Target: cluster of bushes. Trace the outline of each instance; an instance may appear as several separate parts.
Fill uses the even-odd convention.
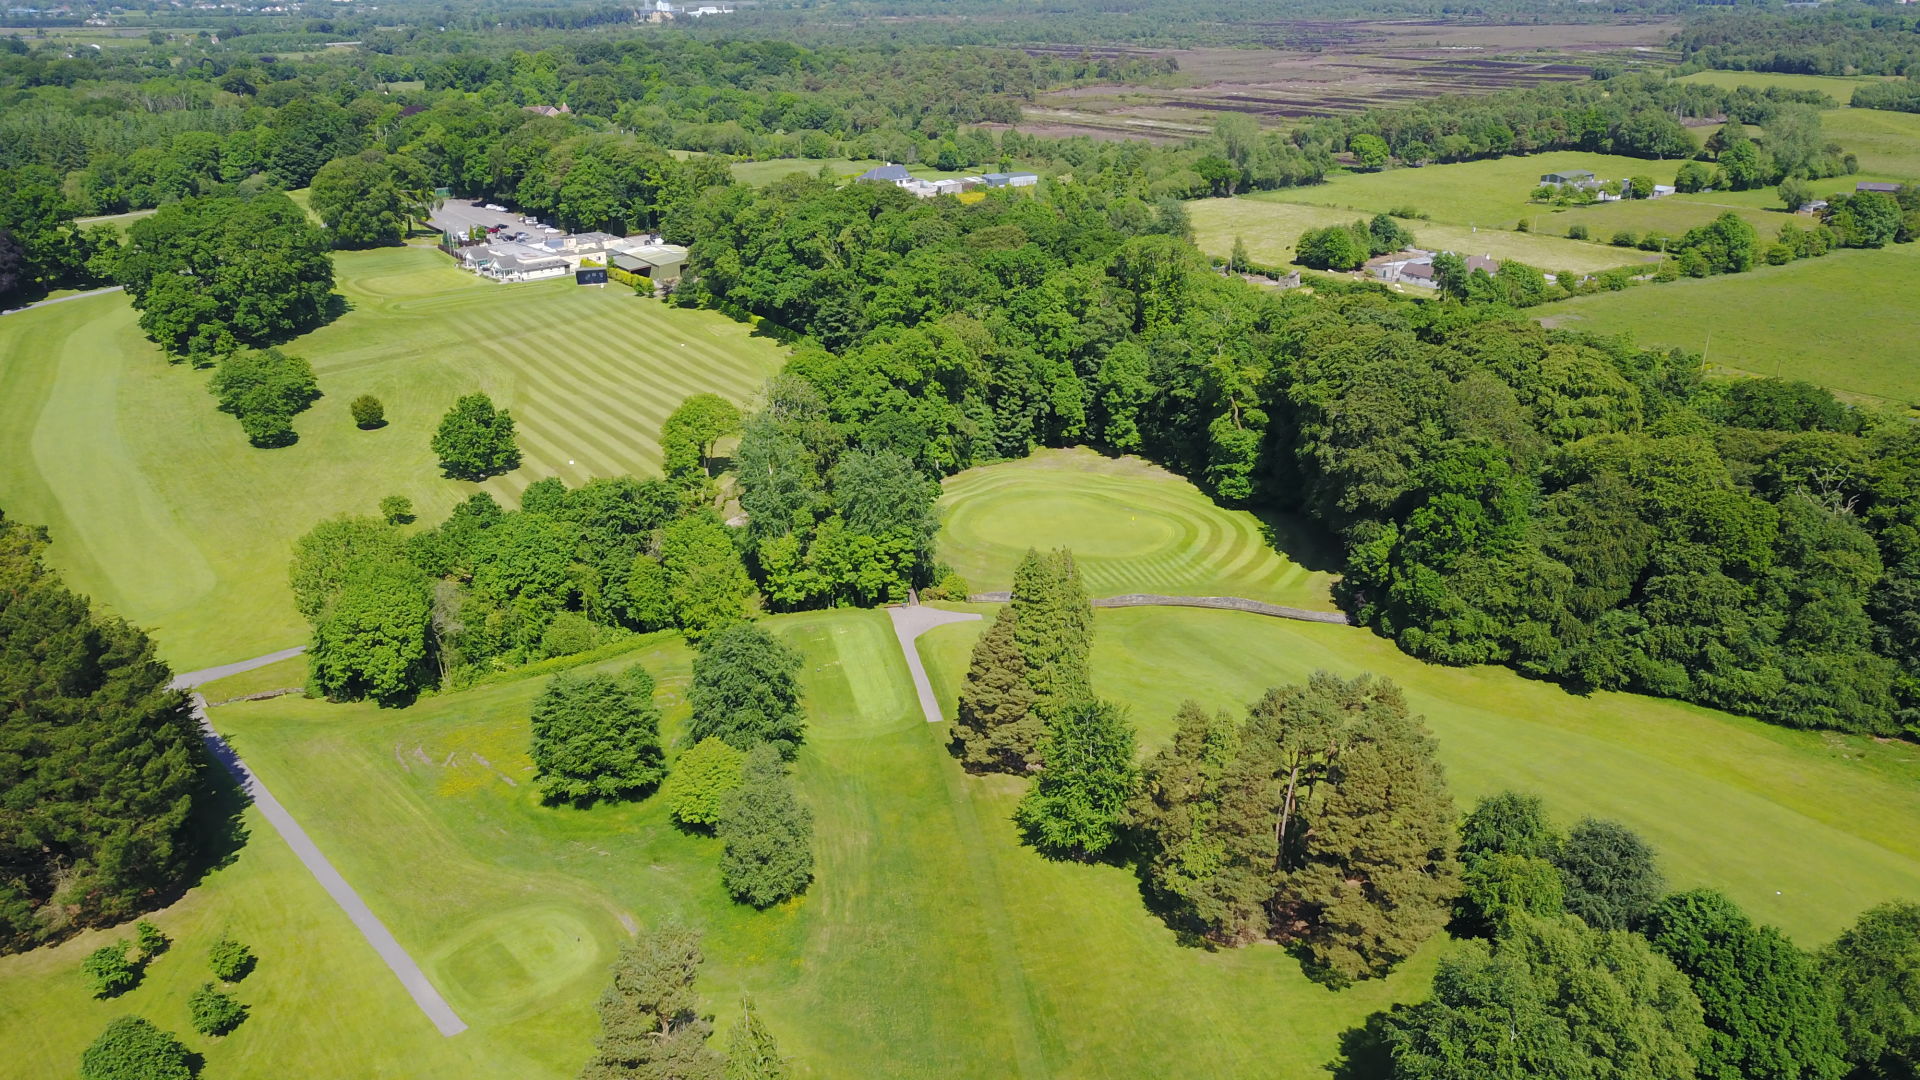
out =
[[[1348,225],[1310,229],[1303,233],[1295,245],[1296,261],[1311,268],[1326,270],[1356,270],[1370,258],[1412,247],[1415,237],[1391,215],[1380,214],[1369,220],[1356,221]]]
[[[196,1057],[174,1036],[141,1017],[129,1015],[115,1019],[83,1053],[80,1068],[81,1080],[189,1080],[197,1074]],[[248,1010],[225,985],[243,980],[253,969],[256,960],[248,947],[224,936],[209,949],[209,966],[221,986],[209,981],[191,993],[187,1000],[190,1023],[203,1036],[218,1037],[230,1033],[245,1020]],[[137,943],[142,955],[136,963],[127,958],[127,942],[121,941],[94,951],[82,965],[97,997],[113,997],[136,984],[145,966],[170,944],[157,928],[144,921],[136,925]]]
[[[801,656],[755,623],[735,623],[703,639],[692,669],[690,746],[678,756],[669,774],[661,741],[653,678],[637,663],[620,673],[560,673],[550,681],[533,707],[531,753],[544,799],[581,806],[600,801],[643,797],[662,787],[670,814],[685,828],[712,832],[722,840],[721,880],[735,900],[764,908],[798,895],[812,881],[812,816],[795,794],[786,768],[804,738],[804,717],[799,703]]]

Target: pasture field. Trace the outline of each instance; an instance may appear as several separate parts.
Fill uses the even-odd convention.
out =
[[[1029,548],[1071,547],[1090,597],[1146,591],[1182,595],[1232,595],[1308,609],[1333,610],[1329,590],[1333,575],[1320,568],[1328,563],[1292,521],[1221,509],[1188,480],[1135,457],[1108,458],[1088,449],[1043,450],[1019,461],[973,469],[948,479],[941,502],[944,517],[938,556],[960,573],[976,593],[1010,589],[1016,566]],[[1280,553],[1276,543],[1298,554],[1298,562]]]
[[[1562,170],[1587,169],[1603,179],[1617,179],[1645,173],[1660,183],[1670,183],[1680,163],[1650,161],[1638,158],[1575,152],[1555,152],[1460,163],[1392,168],[1376,172],[1346,172],[1333,174],[1320,184],[1261,192],[1246,197],[1251,199],[1324,206],[1372,214],[1410,207],[1430,215],[1432,222],[1488,229],[1510,229],[1522,218],[1542,218],[1548,209],[1528,201],[1541,175]]]
[[[1846,105],[1854,89],[1863,84],[1886,81],[1886,76],[1827,76],[1783,73],[1722,70],[1706,70],[1679,77],[1678,81],[1696,83],[1728,89],[1749,86],[1760,90],[1777,89],[1796,91],[1815,91],[1829,94],[1841,107]]]
[[[1822,114],[1823,129],[1827,136],[1858,156],[1863,174],[1853,179],[1887,179],[1908,182],[1920,179],[1920,114],[1867,109],[1848,109],[1828,110]]]
[[[427,443],[442,414],[459,395],[482,389],[514,414],[525,461],[518,470],[479,486],[506,501],[541,476],[557,475],[574,484],[595,476],[651,472],[658,467],[657,433],[666,415],[689,394],[711,390],[745,403],[782,361],[784,350],[717,314],[670,307],[621,291],[577,287],[567,280],[501,285],[468,276],[435,249],[408,247],[337,255],[338,288],[352,310],[286,347],[314,363],[323,397],[294,421],[298,443],[271,451],[249,447],[235,419],[217,411],[202,371],[168,363],[141,334],[124,295],[90,297],[0,318],[0,503],[11,517],[51,528],[52,559],[75,588],[148,629],[178,671],[244,658],[305,640],[284,579],[291,542],[324,516],[371,512],[384,494],[406,494],[423,520],[434,521],[476,486],[442,478]],[[387,426],[369,432],[355,428],[347,406],[361,392],[385,402]]]
[[[300,1015],[259,1015],[209,1054],[209,1077],[271,1078],[312,1072],[288,1049],[333,1042],[332,1075],[454,1075],[521,1080],[571,1078],[591,1051],[594,1003],[617,945],[635,928],[676,918],[707,932],[701,990],[723,1031],[746,990],[804,1077],[1182,1077],[1201,1059],[1215,1076],[1312,1076],[1337,1054],[1337,1036],[1376,1009],[1421,996],[1443,945],[1436,942],[1391,978],[1335,994],[1307,981],[1293,958],[1271,946],[1215,953],[1183,946],[1144,906],[1130,870],[1047,861],[1019,844],[1009,817],[1022,785],[1009,777],[966,777],[943,746],[947,727],[924,722],[885,613],[837,612],[775,617],[767,625],[805,652],[810,733],[795,774],[816,819],[816,881],[804,897],[761,914],[727,901],[717,877],[718,841],[670,827],[658,800],[584,810],[540,806],[529,779],[527,711],[545,679],[531,678],[426,701],[399,711],[286,698],[217,708],[212,717],[417,960],[471,1029],[439,1042],[384,970],[360,973],[385,1020],[358,1029],[358,1011],[310,1008]],[[677,638],[655,637],[605,668],[641,660],[657,677],[670,740],[684,729],[690,654]],[[64,1075],[109,1008],[75,1017],[48,1017],[24,1064],[35,1075]],[[4,980],[10,994],[29,1001],[39,988],[78,985],[78,947],[0,961],[34,968]],[[285,972],[285,987],[312,1003],[342,995],[330,972]],[[155,985],[140,1010],[178,1028],[185,986]],[[316,888],[287,907],[287,925],[330,916]],[[234,899],[206,889],[191,896],[216,920]],[[376,963],[363,943],[327,940],[342,957]],[[280,841],[259,831],[246,856]],[[382,1046],[384,1031],[423,1031]],[[226,1053],[252,1036],[258,1054]]]
[[[1096,693],[1129,705],[1145,753],[1166,740],[1178,702],[1187,698],[1238,713],[1268,687],[1302,680],[1318,668],[1349,677],[1368,671],[1397,681],[1436,734],[1456,797],[1463,807],[1479,796],[1510,786],[1542,794],[1565,825],[1589,814],[1621,820],[1659,847],[1664,869],[1675,884],[1722,887],[1756,917],[1781,926],[1807,947],[1827,940],[1864,908],[1887,898],[1920,896],[1920,751],[1910,744],[1778,728],[1694,706],[1625,694],[1577,696],[1497,667],[1451,668],[1423,664],[1370,630],[1197,609],[1135,608],[1097,610],[1093,670]],[[954,513],[992,517],[1003,502],[1042,549],[1130,530],[1128,506],[1158,501],[1161,482],[1145,475],[1107,481],[1105,507],[1082,500],[1080,478],[1068,472],[1024,471],[1018,487],[987,486],[996,470],[1021,471],[1012,464],[949,480]],[[981,622],[938,627],[919,640],[938,698],[951,709]],[[1188,513],[1218,518],[1223,530],[1231,513],[1197,505]],[[1043,512],[1048,495],[1057,500],[1053,514]]]
[[[1203,252],[1223,259],[1230,255],[1235,237],[1242,239],[1252,260],[1279,267],[1292,262],[1298,237],[1308,229],[1351,222],[1367,215],[1357,211],[1270,201],[1261,197],[1195,200],[1186,204],[1197,244]],[[1564,270],[1587,273],[1650,261],[1655,257],[1643,252],[1540,233],[1522,233],[1412,220],[1403,222],[1421,247],[1519,260],[1549,272]]]
[[[1715,369],[1736,374],[1806,379],[1850,396],[1908,405],[1920,403],[1920,357],[1913,345],[1920,337],[1920,309],[1913,301],[1920,288],[1920,250],[1914,245],[1895,245],[1879,250],[1845,250],[1779,267],[1760,267],[1743,274],[1690,279],[1580,297],[1535,309],[1550,325],[1606,333],[1629,333],[1638,343],[1702,351],[1712,333],[1708,362]]]

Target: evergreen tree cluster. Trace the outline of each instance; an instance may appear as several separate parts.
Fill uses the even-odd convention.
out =
[[[580,1080],[788,1080],[792,1071],[750,998],[743,996],[740,1014],[728,1030],[724,1055],[707,1044],[713,1032],[712,1015],[704,1013],[693,985],[704,960],[697,931],[669,925],[644,934],[638,940],[623,947],[613,965],[611,983],[597,1003],[601,1029],[595,1040],[596,1052],[581,1071]]]
[[[1457,884],[1453,808],[1431,737],[1392,683],[1365,676],[1346,681],[1321,671],[1306,683],[1269,690],[1240,722],[1189,703],[1180,709],[1175,737],[1145,763],[1129,812],[1148,892],[1177,927],[1229,945],[1269,937],[1300,946],[1320,975],[1335,983],[1383,974],[1443,927]]]
[[[1092,699],[1089,664],[1093,624],[1092,610],[1070,551],[1061,550],[1045,555],[1030,549],[1016,570],[1010,602],[1000,610],[974,648],[961,690],[954,732],[956,751],[970,769],[1027,772],[1043,764],[1045,740],[1051,718]]]
[[[83,927],[112,924],[161,903],[188,884],[194,862],[196,814],[210,805],[207,767],[185,693],[168,688],[172,675],[143,631],[92,610],[85,598],[71,592],[45,563],[46,533],[0,516],[0,793],[0,949],[20,948],[64,936]]]

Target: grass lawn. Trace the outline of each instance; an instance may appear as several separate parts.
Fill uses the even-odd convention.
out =
[[[477,1038],[442,1039],[345,916],[256,811],[248,811],[245,823],[252,838],[232,865],[214,872],[179,902],[148,917],[172,939],[172,947],[151,964],[139,986],[116,999],[94,1000],[78,967],[88,952],[112,940],[131,940],[131,927],[88,932],[56,947],[0,958],[0,1016],[5,1018],[7,1062],[0,1070],[9,1076],[73,1076],[84,1048],[115,1017],[135,1013],[180,1037],[191,1050],[205,1055],[207,1078],[307,1076],[450,1080],[487,1075],[493,1051]],[[223,934],[247,943],[259,958],[257,969],[237,986],[237,996],[251,1010],[248,1019],[226,1037],[208,1039],[191,1030],[186,997],[210,978],[206,951]]]
[[[1298,237],[1308,229],[1351,222],[1364,215],[1357,211],[1242,197],[1198,200],[1186,203],[1198,247],[1211,256],[1228,257],[1236,237],[1244,241],[1250,258],[1267,265],[1291,264]],[[1471,254],[1489,254],[1500,259],[1516,259],[1552,273],[1561,270],[1588,273],[1650,260],[1647,253],[1566,239],[1563,235],[1513,232],[1421,221],[1404,221],[1421,247]]]
[[[1030,546],[1043,551],[1062,546],[1072,548],[1089,594],[1096,597],[1143,591],[1183,595],[1233,595],[1311,609],[1332,610],[1329,575],[1325,558],[1290,520],[1265,521],[1246,511],[1224,511],[1187,480],[1138,458],[1109,458],[1084,448],[1042,451],[1020,461],[970,470],[945,481],[939,557],[964,576],[975,593],[1010,589],[1015,568]],[[1295,562],[1275,549],[1278,541],[1303,561]]]
[[[1642,286],[1615,293],[1599,293],[1541,307],[1536,313],[1554,325],[1606,333],[1627,332],[1642,344],[1702,350],[1711,331],[1710,365],[1732,373],[1805,379],[1851,395],[1907,404],[1920,403],[1920,308],[1913,299],[1920,290],[1920,246],[1896,245],[1880,250],[1848,250],[1779,267],[1761,267],[1744,274]]]
[[[1623,820],[1658,846],[1666,873],[1678,885],[1710,884],[1724,889],[1759,919],[1778,924],[1808,947],[1828,939],[1866,906],[1890,898],[1920,896],[1920,752],[1911,744],[1781,729],[1693,706],[1624,694],[1577,696],[1497,667],[1447,668],[1419,663],[1367,629],[1286,621],[1239,613],[1151,608],[1098,611],[1093,666],[1096,692],[1128,705],[1146,748],[1169,737],[1173,712],[1184,697],[1237,712],[1270,686],[1303,679],[1318,668],[1348,676],[1369,671],[1398,681],[1435,733],[1459,802],[1510,786],[1541,793],[1566,825],[1587,813]],[[1106,507],[1081,499],[1082,479],[1065,471],[1038,473],[1017,463],[968,474],[949,482],[956,517],[978,502],[986,515],[1003,503],[1000,490],[981,483],[1001,470],[1028,478],[1013,518],[1058,522],[1048,543],[1126,533],[1134,528],[1123,507],[1161,498],[1162,483],[1146,475],[1102,481]],[[950,711],[980,622],[939,627],[920,640],[937,695]],[[1215,519],[1223,531],[1233,514],[1189,505],[1189,517]]]
[[[297,444],[267,451],[248,447],[237,422],[216,410],[202,371],[167,363],[139,331],[126,297],[113,293],[0,318],[0,504],[12,518],[51,527],[53,560],[76,588],[151,630],[175,669],[189,670],[297,644],[307,636],[284,581],[291,542],[324,516],[371,512],[384,494],[407,494],[423,520],[434,521],[475,486],[441,478],[428,447],[430,434],[456,396],[482,389],[515,414],[525,463],[482,487],[507,500],[533,480],[555,474],[569,481],[657,469],[659,424],[687,394],[714,390],[744,403],[779,365],[784,351],[718,314],[673,308],[614,289],[579,288],[567,280],[501,285],[461,272],[436,250],[414,247],[338,255],[338,286],[353,310],[287,346],[314,364],[324,396],[296,420]],[[349,401],[363,392],[382,398],[389,423],[375,431],[358,431],[347,414]]]
[[[287,698],[215,709],[214,719],[428,973],[472,1030],[428,1045],[432,1033],[385,971],[284,977],[311,1002],[356,993],[357,1001],[292,1017],[258,1017],[227,1042],[286,1032],[284,1055],[265,1037],[256,1056],[210,1054],[210,1077],[304,1076],[449,1075],[520,1080],[572,1077],[591,1049],[593,1007],[614,950],[632,928],[676,918],[707,931],[702,991],[724,1030],[747,990],[804,1077],[1185,1077],[1202,1060],[1209,1076],[1310,1076],[1335,1055],[1338,1034],[1389,1003],[1420,997],[1443,946],[1437,942],[1392,978],[1336,994],[1309,983],[1288,955],[1271,946],[1216,953],[1184,947],[1143,906],[1133,874],[1124,868],[1047,862],[1018,843],[1008,817],[1022,785],[1009,778],[967,778],[944,749],[945,727],[923,722],[885,613],[839,612],[777,617],[768,625],[806,653],[810,734],[796,773],[817,820],[816,881],[804,898],[760,914],[727,901],[718,882],[716,841],[672,829],[656,800],[586,811],[541,807],[529,782],[527,713],[544,680],[526,679],[390,710]],[[110,1009],[74,1016],[36,998],[77,982],[81,949],[69,947],[0,962],[1,1002],[28,1001],[39,1029],[18,1064],[30,1075],[63,1075]],[[658,678],[670,737],[683,730],[690,654],[675,638],[655,638],[610,668],[640,658]],[[152,986],[141,1012],[179,1027],[186,981]],[[312,897],[281,898],[288,926],[333,917],[315,888]],[[246,898],[206,888],[191,897],[216,921]],[[375,962],[363,943],[325,937],[326,960]],[[296,1054],[313,1041],[329,1041],[332,1055],[319,1070]],[[258,831],[244,859],[279,841]],[[362,1009],[380,1009],[381,1022],[361,1024]]]
[[[1660,183],[1670,183],[1679,165],[1678,161],[1653,161],[1637,158],[1563,151],[1452,164],[1333,174],[1322,184],[1262,192],[1247,197],[1261,200],[1327,206],[1370,214],[1408,207],[1427,213],[1435,223],[1508,230],[1520,219],[1542,217],[1543,208],[1528,200],[1543,173],[1586,168],[1602,179],[1618,179],[1645,173]]]

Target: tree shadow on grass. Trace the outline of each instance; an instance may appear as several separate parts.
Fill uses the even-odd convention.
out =
[[[1338,1057],[1325,1067],[1334,1080],[1386,1080],[1394,1074],[1391,1048],[1387,1036],[1387,1011],[1372,1013],[1361,1026],[1349,1029],[1340,1035]]]

